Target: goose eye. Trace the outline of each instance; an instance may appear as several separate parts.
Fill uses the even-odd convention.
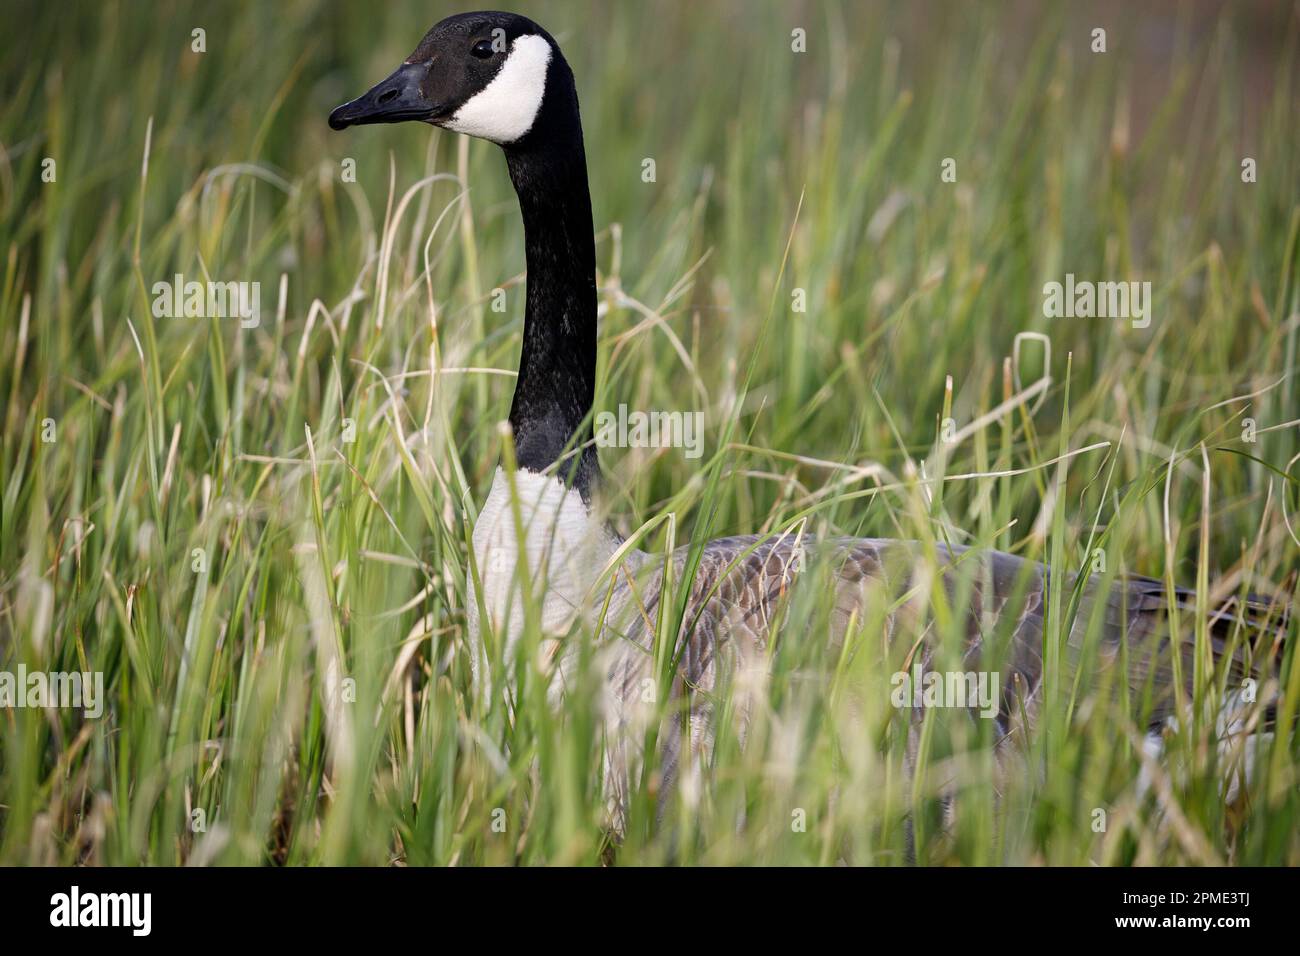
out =
[[[471,53],[476,57],[482,59],[490,58],[494,52],[491,40],[478,40],[471,48]]]

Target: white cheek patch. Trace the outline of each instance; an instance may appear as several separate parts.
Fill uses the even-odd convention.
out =
[[[500,144],[510,143],[522,137],[530,130],[540,108],[545,91],[547,72],[551,56],[551,45],[540,35],[527,35],[516,39],[503,66],[487,86],[464,103],[451,119],[442,125],[453,131],[482,138]]]

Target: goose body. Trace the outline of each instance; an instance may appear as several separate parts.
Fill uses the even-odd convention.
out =
[[[737,735],[743,741],[754,689],[760,688],[775,640],[829,641],[837,651],[853,631],[869,626],[883,632],[881,661],[894,660],[889,672],[995,671],[997,693],[992,701],[968,700],[968,711],[994,719],[994,741],[999,750],[1028,738],[1037,727],[1044,675],[1043,651],[1050,578],[1045,565],[1003,552],[937,545],[931,556],[918,541],[797,535],[730,536],[705,543],[689,585],[676,646],[668,712],[685,714],[685,733],[675,726],[660,734],[663,780],[671,786],[687,743],[692,761],[707,765],[714,739],[714,701],[731,693]],[[562,693],[580,654],[577,643],[563,639],[576,631],[594,636],[605,683],[608,758],[606,787],[616,813],[640,764],[639,741],[659,710],[653,651],[666,565],[674,582],[685,579],[691,548],[679,548],[669,559],[626,548],[578,496],[554,477],[519,474],[514,482],[527,549],[523,574],[544,584],[540,630],[554,639],[543,647],[555,694]],[[1193,628],[1179,641],[1169,641],[1169,606],[1194,616],[1195,594],[1147,577],[1129,576],[1108,582],[1097,576],[1084,580],[1062,652],[1067,682],[1081,662],[1102,682],[1106,668],[1125,668],[1116,689],[1149,701],[1147,747],[1159,753],[1163,725],[1176,717],[1175,653],[1188,696],[1195,671]],[[519,556],[508,479],[499,471],[474,532],[474,555],[483,575],[482,604],[494,633],[505,638],[504,660],[510,660],[524,625]],[[1258,598],[1241,607],[1225,606],[1211,620],[1211,653],[1220,662],[1235,626],[1270,638],[1281,625],[1268,601]],[[935,582],[949,608],[963,608],[963,646],[946,658],[925,627]],[[816,628],[793,633],[780,625],[786,607],[808,595],[825,608]],[[476,678],[489,673],[478,606],[469,609]],[[1230,688],[1252,673],[1245,660],[1261,648],[1243,641],[1228,660]],[[1241,703],[1230,699],[1218,721],[1240,726]],[[1067,596],[1081,583],[1071,574],[1061,582]],[[936,565],[941,570],[937,583],[926,577]]]
[[[331,127],[416,120],[487,139],[502,146],[524,220],[528,291],[520,368],[509,417],[518,469],[498,470],[474,528],[468,618],[475,681],[492,686],[486,633],[504,640],[506,660],[524,632],[524,588],[535,589],[555,694],[562,693],[577,652],[566,636],[579,631],[593,638],[605,675],[609,789],[616,805],[638,760],[635,741],[655,710],[653,651],[665,565],[679,582],[691,569],[689,548],[654,557],[627,546],[604,520],[599,507],[599,470],[591,428],[596,356],[596,301],[593,226],[578,101],[571,71],[553,38],[529,19],[506,13],[470,13],[437,23],[394,74],[330,115]],[[671,695],[689,698],[680,713],[688,732],[661,734],[666,774],[679,767],[683,738],[697,755],[706,753],[712,739],[712,699],[725,687],[737,693],[736,720],[746,721],[746,688],[759,683],[774,640],[841,641],[864,625],[881,629],[882,657],[911,666],[940,659],[925,625],[931,597],[940,592],[966,619],[959,661],[1000,675],[995,717],[999,742],[1034,729],[1044,677],[1043,651],[1049,575],[1042,565],[1002,552],[938,548],[930,553],[916,542],[784,535],[723,538],[704,545],[690,580],[676,645]],[[1149,693],[1152,727],[1174,714],[1176,659],[1188,689],[1193,671],[1191,633],[1169,637],[1169,608],[1196,609],[1192,595],[1147,578],[1077,580],[1063,575],[1062,585],[1079,600],[1062,653],[1063,667],[1128,668],[1119,684]],[[1280,625],[1267,601],[1250,599],[1219,611],[1211,623],[1212,653],[1222,656],[1230,629],[1242,623],[1271,639]],[[809,588],[825,610],[817,634],[781,630],[783,608]],[[1244,677],[1250,645],[1238,643],[1228,669]],[[908,647],[889,649],[895,631],[908,634]],[[928,582],[926,569],[936,567],[941,580]]]

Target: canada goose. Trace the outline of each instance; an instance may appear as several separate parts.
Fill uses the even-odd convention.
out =
[[[526,243],[527,295],[519,374],[510,413],[518,470],[511,476],[499,467],[471,537],[480,588],[471,573],[468,615],[475,681],[489,679],[485,632],[503,636],[506,658],[524,630],[523,586],[539,584],[542,633],[560,638],[584,621],[608,655],[609,785],[617,802],[635,756],[632,727],[644,715],[637,702],[654,666],[650,656],[664,561],[628,547],[602,520],[595,500],[600,475],[591,426],[597,343],[597,304],[592,216],[579,107],[572,72],[554,39],[534,22],[506,12],[455,15],[436,24],[399,68],[364,95],[333,110],[330,127],[414,120],[495,142],[502,147],[522,212]],[[869,538],[824,540],[788,535],[722,538],[705,545],[692,576],[678,639],[672,694],[689,696],[687,736],[693,747],[708,748],[711,695],[748,667],[761,667],[785,597],[803,572],[805,555],[815,553],[832,579],[819,578],[833,594],[831,640],[859,617],[869,599],[886,598],[892,610],[881,618],[889,635],[915,611],[916,578],[922,544]],[[939,547],[936,556],[952,606],[966,608],[965,662],[986,659],[998,631],[996,670],[1003,678],[996,713],[998,740],[1033,726],[1040,706],[1048,572],[1044,566],[1007,553]],[[1166,637],[1171,606],[1195,614],[1193,595],[1141,576],[1102,582],[1063,576],[1062,585],[1079,593],[1078,611],[1065,641],[1063,658],[1102,669],[1122,660],[1128,666],[1127,683],[1139,700],[1149,681],[1151,726],[1174,714],[1176,666],[1190,688],[1194,642],[1185,626],[1173,642]],[[1247,664],[1280,653],[1282,608],[1255,597],[1218,609],[1212,623],[1212,653],[1221,657],[1239,623],[1256,636],[1234,645],[1229,667],[1235,680],[1251,672]],[[680,733],[661,734],[665,774],[672,775],[680,759]],[[674,580],[690,570],[685,547],[672,556]],[[555,671],[558,689],[573,651],[566,648]],[[936,651],[923,642],[918,656],[925,667]]]

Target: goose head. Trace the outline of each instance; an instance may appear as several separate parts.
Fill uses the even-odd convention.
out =
[[[328,124],[337,131],[353,125],[417,121],[500,144],[519,202],[524,226],[527,286],[520,365],[509,420],[514,436],[517,467],[540,474],[555,465],[586,500],[599,471],[590,418],[595,383],[597,311],[592,213],[577,92],[572,73],[553,37],[531,20],[508,12],[479,12],[452,16],[434,25],[410,56],[388,77],[361,96],[333,110]]]
[[[430,29],[410,56],[390,75],[361,96],[334,109],[328,123],[336,131],[354,125],[418,121],[490,141],[507,147],[548,133],[563,133],[550,127],[563,126],[564,117],[576,104],[572,74],[552,37],[530,19],[506,12],[479,12],[449,16]]]

